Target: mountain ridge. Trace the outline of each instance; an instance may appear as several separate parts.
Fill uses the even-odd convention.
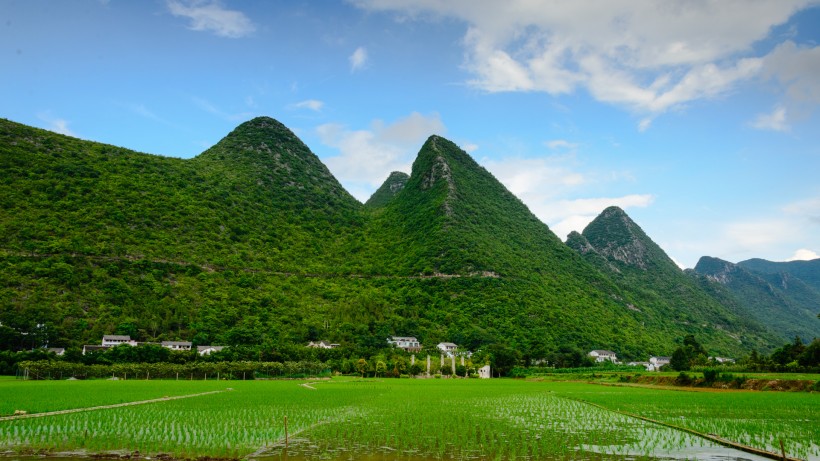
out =
[[[544,358],[560,350],[611,348],[624,357],[644,358],[647,353],[671,353],[676,339],[691,333],[704,334],[706,347],[729,355],[766,345],[766,336],[739,323],[748,336],[736,340],[715,326],[732,320],[730,313],[693,310],[688,316],[665,318],[661,312],[676,305],[642,293],[669,287],[650,277],[641,291],[620,282],[636,274],[629,262],[660,268],[652,242],[641,242],[638,260],[614,247],[597,256],[607,262],[599,267],[560,241],[525,205],[455,143],[432,135],[421,148],[409,176],[394,178],[399,186],[378,206],[365,206],[351,197],[315,155],[287,127],[269,117],[246,121],[194,160],[166,159],[54,134],[6,121],[0,123],[0,198],[0,289],[0,347],[33,347],[38,340],[54,345],[74,345],[112,332],[146,340],[188,338],[199,344],[264,344],[267,350],[282,350],[326,338],[362,355],[382,347],[388,335],[415,335],[427,345],[448,340],[472,349],[499,344],[518,350],[525,360]],[[623,213],[616,231],[638,235]],[[655,305],[640,305],[649,298]]]

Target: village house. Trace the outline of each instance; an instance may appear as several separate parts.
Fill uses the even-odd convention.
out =
[[[213,352],[217,352],[222,350],[227,346],[217,346],[205,345],[197,346],[197,353],[201,356],[209,355]]]
[[[339,344],[331,343],[328,341],[322,340],[315,342],[311,341],[307,346],[307,347],[314,348],[329,349],[333,349],[339,347]]]
[[[393,346],[404,350],[410,352],[419,352],[422,348],[418,340],[414,337],[404,337],[394,336],[387,339],[387,343]]]
[[[489,364],[478,369],[478,372],[479,378],[483,379],[487,379],[491,378],[491,368]]]
[[[98,345],[84,345],[82,351],[82,355],[86,355],[87,352],[103,351],[108,349],[112,346]]]
[[[448,357],[453,357],[455,354],[458,347],[456,344],[449,342],[442,342],[437,345],[437,348],[442,352]]]
[[[122,344],[126,344],[130,346],[137,346],[137,342],[131,339],[129,335],[104,335],[102,339],[101,345],[105,347],[114,347]]]
[[[63,356],[65,353],[65,348],[52,347],[50,348],[46,348],[46,351],[49,352],[56,354],[58,356]]]
[[[162,341],[161,346],[170,349],[174,351],[190,351],[192,348],[192,343],[188,341]]]
[[[607,350],[591,350],[588,355],[595,359],[596,363],[600,363],[605,361],[609,361],[613,363],[619,363],[615,352]]]
[[[718,363],[722,364],[726,364],[727,363],[732,364],[736,362],[735,359],[722,357],[709,357],[709,360]]]
[[[661,367],[669,364],[672,357],[662,356],[652,356],[649,360],[649,365],[646,367],[647,371],[659,371]]]

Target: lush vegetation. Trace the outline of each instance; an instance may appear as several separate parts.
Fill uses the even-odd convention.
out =
[[[686,334],[697,334],[711,354],[738,355],[752,349],[767,351],[775,344],[765,329],[733,313],[696,284],[666,270],[647,278],[622,268],[614,274],[570,250],[514,196],[455,144],[434,135],[422,147],[409,178],[393,174],[386,187],[395,193],[366,208],[347,193],[314,154],[294,134],[273,119],[261,117],[242,124],[211,149],[191,160],[158,157],[47,132],[0,120],[0,321],[0,350],[27,350],[47,345],[74,348],[98,343],[104,334],[127,334],[139,341],[190,340],[196,345],[229,345],[239,353],[230,360],[285,361],[316,360],[303,346],[309,341],[328,340],[342,345],[338,356],[317,359],[355,360],[390,354],[385,341],[389,335],[417,336],[433,355],[436,343],[448,340],[474,352],[482,350],[503,370],[551,357],[564,359],[592,349],[613,349],[625,360],[672,353]],[[5,357],[0,367],[10,368],[16,357]]]
[[[783,441],[788,453],[802,459],[817,459],[820,455],[820,401],[815,394],[797,393],[739,392],[735,391],[711,392],[684,392],[668,390],[609,386],[606,390],[563,383],[553,383],[555,392],[602,405],[610,409],[631,413],[683,427],[687,427],[706,434],[713,434],[746,445],[773,452],[780,452],[779,441]]]
[[[765,265],[761,262],[757,265],[753,264],[749,267],[724,261],[717,258],[703,257],[699,261],[694,270],[698,273],[723,285],[739,303],[745,306],[750,315],[779,334],[781,340],[789,340],[799,335],[806,342],[820,336],[820,320],[817,316],[820,309],[820,289],[816,289],[797,275],[785,272],[786,268],[792,267],[790,263]],[[780,268],[785,271],[769,272],[754,271],[755,267]],[[813,274],[798,270],[798,274],[811,280]],[[806,265],[796,267],[811,268],[813,263],[809,260]]]
[[[619,294],[625,306],[622,315],[639,319],[646,326],[676,339],[676,345],[651,355],[669,355],[680,346],[683,338],[692,335],[702,339],[711,351],[730,348],[730,344],[740,342],[752,349],[768,349],[777,336],[749,315],[747,309],[728,296],[720,285],[684,272],[666,254],[624,211],[617,207],[610,207],[605,210],[580,233],[572,233],[565,243],[607,276],[619,287]]]
[[[138,450],[144,457],[162,453],[190,457],[204,455],[231,457],[284,451],[286,416],[289,435],[288,454],[331,459],[382,453],[389,457],[517,459],[612,457],[691,457],[704,452],[726,457],[734,453],[698,437],[635,419],[581,402],[593,402],[614,410],[625,411],[708,432],[770,450],[782,439],[790,454],[815,459],[818,455],[819,402],[814,395],[802,393],[675,392],[560,382],[535,382],[504,380],[336,380],[306,383],[297,381],[231,382],[206,382],[172,381],[160,382],[106,381],[84,382],[2,382],[4,394],[15,404],[28,402],[40,411],[85,407],[92,404],[87,395],[100,395],[98,403],[119,403],[161,394],[181,395],[221,389],[225,392],[178,400],[36,418],[0,421],[0,446],[17,450],[87,451]]]

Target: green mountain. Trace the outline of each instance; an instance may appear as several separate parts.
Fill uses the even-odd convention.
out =
[[[736,303],[716,286],[703,279],[685,273],[668,256],[624,211],[617,207],[608,207],[580,233],[575,233],[568,236],[567,244],[601,271],[609,276],[621,291],[621,295],[629,307],[646,326],[673,337],[679,337],[682,331],[700,338],[713,351],[751,347],[768,349],[775,338],[761,323],[749,319],[743,306]]]
[[[403,189],[410,176],[405,173],[396,171],[391,173],[382,185],[371,196],[365,204],[366,207],[377,208],[382,207],[390,201]]]
[[[677,339],[691,332],[715,352],[731,354],[768,344],[768,336],[704,295],[631,221],[617,213],[590,225],[583,235],[591,249],[581,256],[563,243],[486,170],[452,142],[434,135],[422,146],[409,177],[394,173],[365,206],[349,195],[316,156],[291,131],[273,119],[264,117],[245,122],[205,153],[188,160],[159,157],[60,135],[7,121],[0,121],[0,324],[0,349],[79,345],[98,342],[103,333],[129,334],[139,340],[192,339],[196,344],[255,345],[269,359],[283,359],[311,340],[325,339],[342,344],[341,353],[366,356],[384,345],[387,335],[414,335],[430,348],[440,341],[451,341],[473,350],[492,346],[535,360],[597,348],[613,349],[626,359],[671,352]]]
[[[819,293],[820,293],[820,259],[806,261],[773,262],[761,259],[751,259],[737,263],[739,266],[759,274],[787,274],[800,279],[803,282]]]
[[[694,269],[698,273],[726,287],[742,305],[746,306],[753,317],[776,333],[783,342],[790,342],[795,336],[799,336],[808,343],[815,337],[820,337],[820,320],[816,317],[820,307],[820,295],[799,279],[786,273],[768,274],[758,274],[748,270],[741,266],[717,258],[702,257]]]

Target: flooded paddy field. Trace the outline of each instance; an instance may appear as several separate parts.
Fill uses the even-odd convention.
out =
[[[622,388],[578,383],[487,380],[336,379],[312,383],[289,381],[195,383],[159,381],[160,397],[145,389],[134,390],[118,381],[78,382],[49,382],[48,393],[29,382],[3,383],[3,395],[20,407],[28,402],[39,413],[70,409],[82,411],[44,416],[32,415],[0,421],[0,449],[10,458],[28,461],[25,453],[126,455],[129,459],[200,458],[279,460],[523,460],[624,460],[653,459],[766,460],[686,431],[691,430],[781,454],[780,441],[789,458],[820,461],[820,395],[807,393],[725,392],[700,393],[638,388]],[[96,386],[103,401],[91,406],[87,393]],[[37,400],[48,394],[49,404]],[[140,401],[124,407],[117,403]],[[638,418],[652,418],[663,425]]]

